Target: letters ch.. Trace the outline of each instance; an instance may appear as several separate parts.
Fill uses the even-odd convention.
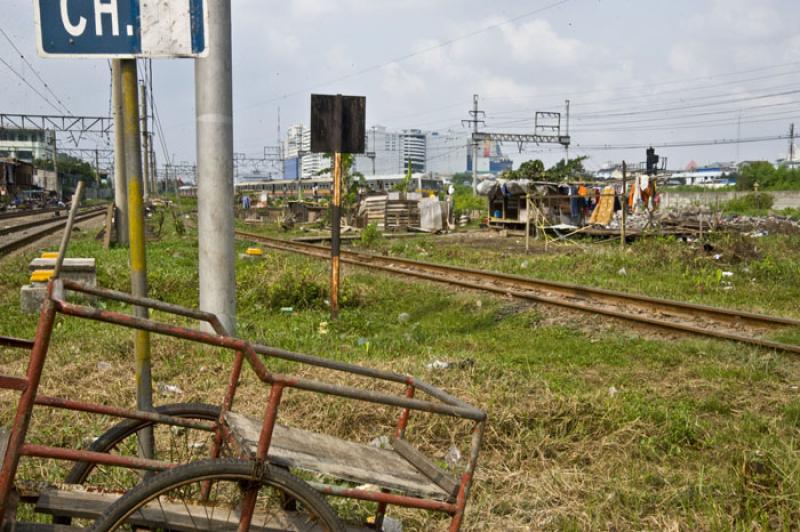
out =
[[[102,0],[94,0],[95,34],[101,38],[103,34],[102,18],[104,14],[111,17],[111,28],[113,36],[119,36],[120,32],[117,0],[110,0],[106,2]],[[67,33],[74,37],[79,37],[83,35],[86,29],[87,23],[87,19],[81,15],[78,19],[78,21],[75,25],[70,18],[69,13],[69,0],[61,0],[60,7],[62,22]]]

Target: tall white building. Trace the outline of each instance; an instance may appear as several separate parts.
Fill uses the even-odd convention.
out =
[[[287,132],[287,139],[285,143],[284,151],[286,159],[284,165],[284,177],[297,179],[298,173],[302,179],[309,179],[318,176],[319,172],[324,169],[330,168],[330,161],[324,158],[323,154],[314,153],[310,153],[311,145],[311,134],[310,130],[300,123],[289,128]]]
[[[427,146],[427,135],[420,130],[404,130],[399,136],[402,153],[403,162],[403,166],[407,171],[409,164],[413,173],[426,172]]]

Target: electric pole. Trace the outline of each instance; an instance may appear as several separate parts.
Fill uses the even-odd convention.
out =
[[[795,126],[793,122],[790,126],[789,141],[789,163],[793,163],[795,159],[795,153],[794,155],[795,147],[794,141],[795,135]]]
[[[569,136],[569,129],[570,107],[570,101],[568,98],[566,101],[566,131],[565,133],[568,138]],[[565,144],[565,163],[569,163],[569,144]]]
[[[196,92],[198,220],[200,309],[217,315],[228,334],[235,333],[236,299],[234,216],[232,77],[231,22],[231,1],[215,0],[208,3],[208,55],[195,61]]]
[[[125,151],[123,113],[123,104],[121,72],[121,60],[115,58],[112,62],[112,107],[114,122],[115,148],[114,163],[114,199],[116,210],[115,214],[117,234],[117,241],[120,245],[127,246],[129,241],[128,216],[128,187],[125,169]]]
[[[141,128],[143,159],[142,164],[143,172],[144,194],[144,200],[147,201],[152,193],[151,187],[152,183],[150,173],[151,168],[150,163],[150,138],[148,130],[148,115],[147,92],[147,86],[143,81],[140,86],[141,123]]]
[[[477,139],[477,135],[479,131],[479,125],[486,123],[479,118],[486,115],[484,112],[479,110],[479,97],[476,93],[473,97],[473,109],[469,112],[471,119],[462,121],[462,125],[471,125],[473,129],[472,144],[472,184],[473,194],[477,195],[478,175],[478,163],[477,163],[479,148],[479,144]]]

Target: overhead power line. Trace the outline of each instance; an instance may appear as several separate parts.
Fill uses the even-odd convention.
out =
[[[268,104],[293,96],[306,93],[319,88],[343,81],[382,69],[392,64],[399,63],[435,50],[447,47],[453,44],[502,27],[558,7],[567,3],[572,0],[560,0],[507,19],[505,21],[489,25],[479,29],[422,49],[399,56],[383,62],[366,67],[349,74],[313,85],[307,88],[290,92],[270,99],[240,107],[239,110],[252,108]]]
[[[62,109],[59,109],[59,112],[64,111],[68,114],[73,114],[66,104],[64,103],[52,89],[37,70],[28,60],[22,52],[16,45],[4,29],[0,26],[0,32],[19,56],[32,72],[46,90],[58,103]]]
[[[635,144],[599,145],[575,145],[580,149],[593,151],[610,150],[644,149],[649,147],[660,148],[668,148],[691,147],[710,146],[736,144],[769,142],[788,139],[790,135],[777,135],[773,136],[756,137],[737,139],[718,139],[687,141],[660,143]]]
[[[64,111],[55,104],[48,98],[43,94],[23,76],[19,73],[4,59],[0,56],[0,62],[37,95],[44,101],[53,108],[60,114]]]

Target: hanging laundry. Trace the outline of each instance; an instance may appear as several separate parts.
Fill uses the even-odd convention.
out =
[[[603,190],[598,205],[594,210],[589,220],[589,225],[601,225],[605,226],[610,224],[613,218],[616,195],[614,188],[610,186],[606,186]]]

